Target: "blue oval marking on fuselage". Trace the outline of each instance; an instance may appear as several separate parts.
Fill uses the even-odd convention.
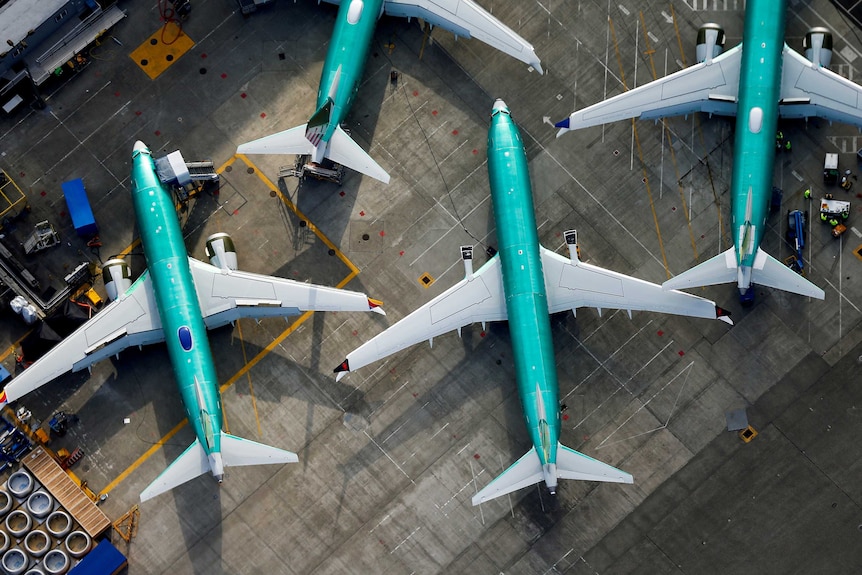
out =
[[[178,337],[180,344],[185,351],[190,351],[193,347],[193,341],[190,329],[186,326],[183,326],[178,329]]]

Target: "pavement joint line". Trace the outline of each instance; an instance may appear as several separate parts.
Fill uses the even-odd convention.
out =
[[[594,448],[598,450],[604,447],[608,447],[659,431],[668,427],[670,421],[679,399],[686,387],[695,362],[693,361],[683,368],[648,399],[644,402],[624,421]],[[678,378],[685,371],[686,376],[676,398],[666,421],[657,427],[643,432],[608,443],[608,441],[639,413],[648,407],[650,402],[658,396]]]
[[[367,431],[368,430],[363,430],[363,432],[372,444],[379,449],[388,460],[410,481],[410,483],[415,485],[415,482],[404,470],[374,439]]]
[[[454,229],[463,229],[463,224],[461,223],[469,217],[469,216],[490,199],[490,194],[486,196],[466,214],[460,218],[460,221],[456,219],[457,223],[451,226],[441,237],[436,240],[415,258],[410,264],[411,267],[428,252],[451,233]]]
[[[400,547],[406,543],[412,538],[414,534],[421,530],[421,526],[417,527],[405,538],[393,549],[390,551],[390,555],[396,552]]]

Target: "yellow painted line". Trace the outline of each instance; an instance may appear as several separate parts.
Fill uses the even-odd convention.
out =
[[[247,372],[247,376],[252,404],[252,405],[258,430],[259,437],[262,436],[262,432],[259,414],[256,404],[256,397],[254,393],[254,388],[250,370]],[[237,321],[236,324],[241,345],[244,365],[248,363],[246,349],[241,327],[241,321]]]
[[[183,55],[196,45],[174,21],[169,21],[128,55],[153,81],[178,60]]]
[[[10,354],[14,353],[20,346],[22,341],[34,331],[31,329],[15,342],[0,355],[0,361],[3,361],[8,358]]]
[[[184,427],[188,422],[187,418],[183,420],[151,447],[132,464],[105,487],[100,493],[107,494],[139,467]]]
[[[243,153],[235,155],[244,162],[249,167],[253,168],[255,173],[264,183],[270,190],[274,191],[284,204],[300,219],[307,222],[308,227],[329,249],[333,250],[337,256],[353,273],[347,281],[359,273],[358,268],[342,253],[340,249],[327,238],[287,197],[282,194],[278,187],[269,180]],[[340,287],[344,284],[340,284],[336,287]]]
[[[694,233],[688,211],[684,188],[680,180],[679,168],[676,161],[675,152],[672,144],[673,140],[672,134],[665,118],[661,120],[674,168],[684,216],[689,230],[690,240],[694,252],[695,262],[699,261],[698,251],[696,245]],[[654,51],[651,47],[649,35],[647,31],[643,13],[641,10],[640,15],[643,31],[644,38],[647,48],[646,53],[649,57],[653,79],[657,80],[657,73],[655,67],[653,55]]]
[[[668,279],[672,277],[668,266],[656,210],[649,183],[649,179],[644,161],[642,149],[639,139],[635,119],[631,118],[631,123],[634,137],[642,168],[643,179],[646,189],[653,217],[663,263]],[[625,75],[621,59],[619,48],[614,29],[612,20],[610,17],[608,20],[620,71],[622,82],[625,90],[628,91]]]
[[[678,40],[679,50],[684,67],[687,67],[687,63],[678,26],[673,5],[671,2],[670,6],[670,10],[673,22],[676,35]]]

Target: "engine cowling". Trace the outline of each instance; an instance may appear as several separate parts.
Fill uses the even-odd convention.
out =
[[[109,301],[115,301],[119,296],[127,291],[132,284],[131,275],[131,271],[127,263],[122,258],[112,258],[105,263],[102,270],[103,280]]]
[[[232,238],[226,233],[220,232],[212,235],[207,238],[205,251],[211,265],[224,269],[234,270],[238,270],[237,256]]]
[[[718,56],[723,52],[726,39],[725,33],[722,27],[716,23],[707,23],[699,28],[697,36],[696,49],[696,59],[698,63],[709,61]]]
[[[831,33],[826,27],[816,27],[809,30],[805,35],[803,42],[803,48],[805,57],[814,64],[826,68],[830,66],[832,54],[833,38]]]

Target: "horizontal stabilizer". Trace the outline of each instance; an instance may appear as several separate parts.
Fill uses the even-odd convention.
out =
[[[207,454],[199,441],[197,439],[139,495],[142,502],[148,500],[187,482],[209,471],[210,467]]]
[[[596,481],[632,484],[633,480],[632,475],[558,443],[556,470],[558,478],[565,479]]]
[[[389,183],[390,177],[388,173],[372,159],[370,155],[366,152],[338,126],[329,141],[325,156],[331,160],[385,183]]]
[[[735,248],[732,248],[664,282],[661,288],[668,289],[679,289],[729,283],[736,283],[738,275]]]
[[[221,450],[225,467],[230,467],[265,464],[276,464],[293,463],[298,461],[298,456],[294,453],[231,435],[223,432],[221,436]]]
[[[758,249],[751,281],[755,284],[766,286],[822,300],[826,297],[824,291],[805,278],[763,251]]]
[[[633,479],[630,474],[557,443],[556,465],[551,464],[544,468],[534,447],[472,498],[472,505],[476,505],[540,482],[544,479],[548,483],[552,481],[556,487],[556,479],[568,479],[633,484]],[[546,472],[550,473],[553,477],[546,477]]]
[[[303,125],[274,134],[246,143],[240,145],[237,149],[237,153],[242,154],[284,154],[305,155],[312,154],[314,150],[313,144],[307,139],[306,134],[308,123]]]
[[[534,446],[515,463],[499,475],[495,479],[472,498],[472,502],[474,506],[517,490],[537,483],[543,479],[543,472],[542,465]]]

